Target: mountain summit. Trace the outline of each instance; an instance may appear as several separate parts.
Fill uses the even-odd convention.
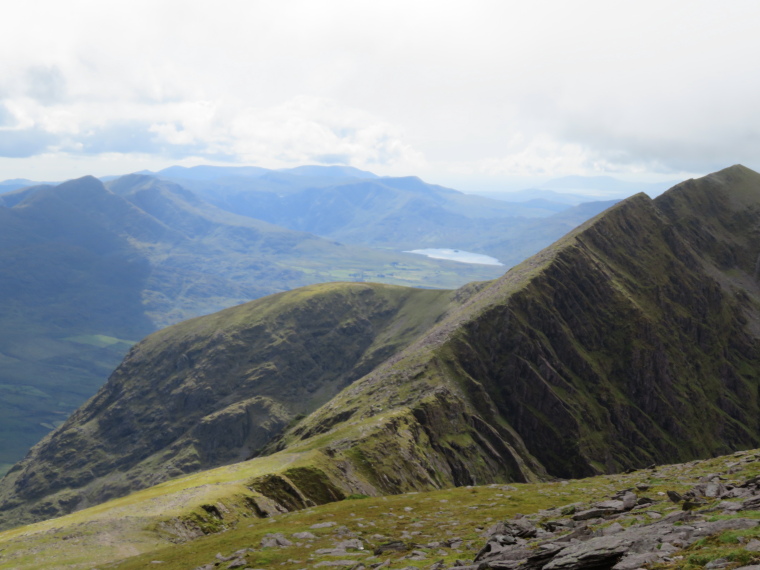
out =
[[[590,475],[717,454],[760,444],[758,392],[760,385],[760,292],[757,267],[760,256],[760,175],[744,167],[735,166],[697,180],[685,181],[653,201],[642,193],[619,203],[496,280],[444,293],[365,284],[322,285],[282,294],[166,328],[137,344],[101,391],[56,431],[38,445],[0,482],[0,516],[5,527],[69,512],[184,473],[256,456],[261,465],[288,465],[254,489],[282,506],[286,496],[324,503],[324,493],[386,494],[450,486]]]

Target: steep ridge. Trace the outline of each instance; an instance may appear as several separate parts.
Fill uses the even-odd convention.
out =
[[[294,461],[344,493],[380,494],[500,481],[532,481],[550,476],[573,477],[701,457],[759,444],[758,416],[760,291],[756,281],[756,261],[760,252],[760,175],[737,165],[704,178],[683,183],[653,202],[643,193],[618,204],[490,284],[467,287],[417,306],[428,292],[410,293],[406,310],[418,316],[403,340],[341,376],[334,388],[347,387],[320,408],[272,439],[275,429],[255,441],[285,465]],[[166,430],[160,419],[186,412],[197,377],[241,379],[238,362],[225,352],[233,343],[217,333],[214,315],[167,331],[189,331],[196,351],[169,332],[165,344],[150,339],[130,355],[103,392],[36,449],[0,483],[2,523],[7,526],[75,509],[147,484],[153,471],[160,477],[172,475],[170,457],[185,472],[211,464],[200,450],[214,445],[215,430],[206,438],[197,415],[153,448],[141,439],[139,428]],[[304,315],[299,326],[287,328],[293,347],[314,338],[321,350],[345,350],[346,337],[324,335],[339,328],[320,311],[293,293],[293,312]],[[253,488],[274,500],[281,499],[283,486],[307,498],[314,494],[307,479],[296,480],[293,468]],[[279,393],[306,375],[325,372],[324,382],[334,373],[312,358],[289,370],[291,384],[278,384]],[[255,343],[242,354],[276,371],[282,364]],[[236,460],[253,449],[244,438],[233,441],[221,462]],[[114,476],[114,460],[107,458],[112,429],[121,445],[110,448],[130,458]],[[156,386],[152,400],[137,391],[122,395],[131,385]],[[252,315],[234,309],[220,314],[243,325]],[[393,318],[383,330],[388,343],[402,326]],[[171,449],[186,433],[192,433],[198,444]],[[128,412],[145,407],[151,412],[130,425]],[[270,394],[253,392],[224,401],[225,405]],[[256,302],[257,311],[281,304],[275,297]],[[330,361],[362,362],[339,354]],[[350,320],[354,306],[337,312]],[[280,425],[299,410],[291,406]],[[72,470],[84,479],[66,479]],[[121,482],[108,489],[109,476]]]
[[[434,420],[458,409],[462,421],[481,433],[497,429],[524,460],[534,458],[550,475],[568,477],[615,471],[656,462],[683,460],[751,446],[758,443],[758,376],[760,369],[757,326],[760,309],[757,283],[753,277],[760,246],[760,175],[738,166],[677,187],[656,201],[639,194],[612,208],[505,275],[389,363],[372,372],[284,435],[277,447],[293,451],[308,445],[320,425],[334,425],[342,457],[349,462],[358,449],[369,462],[362,473],[374,487],[388,493],[409,490],[420,483],[394,479],[382,466],[393,463],[385,451],[394,447],[380,435],[346,434],[348,422],[374,415],[364,402],[399,410],[408,430],[426,433],[404,452],[425,466],[425,457],[451,437],[451,426]],[[485,480],[460,471],[451,462],[447,484],[469,484]],[[482,446],[474,465],[486,464],[493,451]],[[414,390],[414,403],[399,401],[398,394]],[[497,481],[502,472],[486,468],[486,477]],[[476,450],[476,438],[463,446]],[[355,410],[350,418],[344,418],[346,410]],[[457,456],[447,448],[444,457]],[[344,424],[334,422],[340,413]]]

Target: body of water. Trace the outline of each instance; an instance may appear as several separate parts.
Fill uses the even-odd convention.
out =
[[[424,255],[431,258],[455,261],[465,263],[491,265],[495,265],[499,266],[504,265],[496,259],[489,256],[456,249],[418,249],[405,252]]]

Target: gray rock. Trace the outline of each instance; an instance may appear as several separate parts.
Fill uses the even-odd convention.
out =
[[[349,555],[344,548],[320,548],[315,551],[315,554],[325,556],[323,555],[338,556],[345,556]]]
[[[428,554],[423,551],[419,550],[415,550],[407,557],[409,560],[418,561],[425,560],[427,559],[427,555]]]
[[[555,542],[569,542],[572,540],[579,540],[581,541],[590,539],[594,536],[594,532],[586,525],[582,525],[577,527],[569,533],[555,540]]]
[[[682,502],[683,498],[680,494],[674,491],[668,490],[667,493],[668,498],[673,502],[676,503]]]
[[[321,523],[317,523],[310,526],[311,529],[316,529],[327,528],[332,527],[337,525],[337,523],[333,522],[325,522]]]
[[[637,495],[631,492],[626,492],[621,498],[623,510],[627,511],[632,509],[633,507],[637,505],[637,501],[638,499]]]
[[[294,533],[292,537],[299,540],[314,539],[318,538],[314,534],[307,531],[306,532],[302,532]]]
[[[680,549],[674,545],[668,542],[662,542],[658,551],[658,555],[662,557],[663,556],[667,556],[676,552]]]
[[[604,536],[609,536],[624,531],[624,527],[620,523],[616,522],[609,526],[603,529],[602,532]]]
[[[658,554],[647,552],[645,553],[633,554],[625,556],[616,564],[612,568],[612,570],[635,570],[638,568],[644,567],[645,565],[659,560]]]
[[[718,498],[723,496],[726,492],[726,488],[719,482],[712,482],[707,484],[705,491],[705,496],[709,498]]]
[[[389,552],[404,552],[412,549],[411,548],[410,545],[404,542],[400,541],[393,541],[378,545],[373,554],[377,556]]]
[[[739,510],[760,510],[760,496],[756,497],[753,497],[742,502]]]
[[[624,501],[620,500],[608,500],[594,503],[593,507],[601,509],[610,509],[616,511],[624,511]]]
[[[255,549],[251,548],[245,548],[237,550],[233,554],[233,556],[238,557],[242,557],[247,553],[251,552],[249,553],[255,552]]]
[[[231,561],[227,568],[230,569],[244,568],[248,566],[247,561],[243,558],[238,558],[232,561]]]
[[[738,518],[736,519],[730,519],[711,522],[704,522],[699,524],[692,535],[697,538],[707,536],[728,530],[742,530],[757,527],[760,521],[754,519]]]
[[[513,536],[521,538],[531,538],[536,536],[537,528],[531,521],[524,517],[516,520],[506,522],[505,524],[507,532],[504,534],[510,534]]]
[[[578,512],[576,514],[572,515],[572,519],[576,521],[581,521],[588,520],[596,518],[602,518],[619,513],[620,511],[616,509],[604,508],[599,508],[595,507],[593,508]]]
[[[722,501],[716,505],[715,510],[721,510],[731,513],[736,512],[742,509],[742,503],[726,501]]]
[[[360,550],[364,550],[364,546],[363,542],[359,539],[354,538],[339,542],[335,547],[344,550],[351,549]]]
[[[546,530],[553,533],[559,531],[563,531],[569,529],[575,528],[576,524],[574,520],[568,519],[558,519],[551,521],[547,521],[542,524]]]
[[[271,533],[264,536],[261,540],[261,547],[283,547],[292,546],[293,543],[282,534],[280,533]]]
[[[520,568],[523,562],[519,561],[496,561],[488,563],[489,570],[514,570]],[[481,566],[475,566],[480,570]]]
[[[525,562],[525,567],[531,569],[539,569],[544,567],[548,561],[552,560],[560,553],[566,549],[568,545],[562,544],[546,544],[536,551],[534,550],[527,558]]]
[[[615,565],[629,550],[630,542],[616,536],[596,537],[584,542],[570,545],[563,549],[547,564],[542,568],[546,570],[574,570],[604,568],[609,568]]]
[[[488,542],[478,553],[473,561],[477,562],[506,561],[518,561],[526,559],[536,552],[524,546],[520,545],[503,545],[494,540]]]
[[[751,539],[744,547],[746,550],[756,552],[760,551],[760,540],[755,539]]]

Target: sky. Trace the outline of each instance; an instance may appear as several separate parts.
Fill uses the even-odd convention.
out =
[[[0,179],[61,180],[91,174],[98,176],[197,164],[244,165],[283,168],[306,164],[346,164],[382,175],[411,175],[466,191],[512,189],[540,180],[569,175],[609,175],[626,180],[678,180],[701,175],[738,163],[760,171],[760,3],[753,1],[646,0],[630,1],[390,0],[152,1],[31,0],[6,6],[0,44]]]

